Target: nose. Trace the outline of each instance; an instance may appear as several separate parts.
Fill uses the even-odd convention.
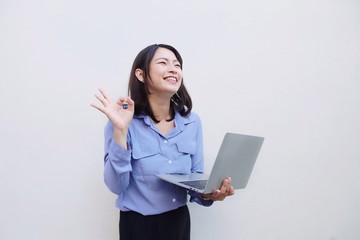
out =
[[[171,64],[169,67],[169,72],[173,73],[177,73],[177,70],[175,65]]]

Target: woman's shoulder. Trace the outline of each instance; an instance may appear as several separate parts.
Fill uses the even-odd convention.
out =
[[[177,114],[179,118],[180,118],[186,123],[195,122],[199,122],[201,121],[199,115],[195,112],[190,112],[189,114],[185,116],[181,116],[179,113]]]
[[[200,116],[195,112],[190,112],[190,114],[188,115],[190,119],[200,120]]]

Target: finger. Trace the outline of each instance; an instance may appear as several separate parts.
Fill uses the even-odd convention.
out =
[[[231,196],[235,194],[235,191],[233,187],[231,185],[230,190],[228,197],[229,196]]]
[[[231,186],[230,187],[226,193],[227,194],[223,197],[225,198],[229,196],[231,196],[235,194],[234,188]]]
[[[134,110],[134,102],[128,95],[127,97],[123,97],[119,98],[118,102],[116,103],[122,106],[124,110],[125,109],[128,109],[132,111]],[[126,104],[126,107],[123,106]]]
[[[128,96],[126,97],[121,98],[122,101],[126,102],[130,105],[134,105],[134,101],[131,99],[132,98]]]
[[[106,106],[108,102],[107,101],[104,97],[104,96],[97,93],[96,95],[95,93],[95,97],[105,106]]]
[[[91,106],[95,108],[104,113],[105,113],[103,107],[98,104],[96,104],[92,103]]]
[[[217,190],[213,192],[212,195],[213,195],[212,198],[217,201],[221,201],[222,199],[222,194],[220,190]]]
[[[229,177],[227,178],[228,182],[227,180],[228,186],[227,184],[228,188],[227,191],[228,193],[231,192],[232,186],[231,181],[231,177]]]
[[[104,98],[107,94],[104,89],[100,88],[98,89],[100,93],[101,93]]]
[[[128,108],[128,103],[126,99],[126,97],[123,97],[119,98],[117,102],[116,101],[117,105],[119,105],[121,109],[127,110]]]
[[[127,97],[127,101],[129,106],[129,110],[134,111],[135,109],[135,102],[130,98],[132,97]]]
[[[229,190],[228,188],[229,194],[233,194],[234,190],[234,189],[231,182],[231,178],[229,176]]]
[[[226,194],[230,189],[231,186],[230,181],[228,178],[225,178],[223,181],[222,185],[220,189],[220,191],[222,194]]]
[[[104,99],[108,101],[110,104],[112,100],[111,99],[111,98],[103,89],[99,88],[99,92],[100,92],[103,98]]]
[[[120,97],[117,102],[117,104],[121,104],[120,105],[124,103],[127,103],[128,105],[128,97]]]

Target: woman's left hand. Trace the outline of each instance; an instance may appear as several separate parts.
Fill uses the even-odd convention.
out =
[[[231,184],[231,179],[230,177],[223,179],[222,185],[220,188],[212,193],[206,194],[202,194],[202,196],[204,200],[223,201],[226,197],[234,195],[235,193],[234,189]]]

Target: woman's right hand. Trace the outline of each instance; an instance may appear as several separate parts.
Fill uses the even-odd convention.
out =
[[[121,97],[117,102],[113,102],[109,95],[103,90],[99,88],[99,93],[95,94],[95,96],[99,101],[101,103],[92,103],[91,106],[97,109],[106,115],[111,122],[114,128],[114,131],[127,132],[129,126],[132,120],[134,113],[134,101],[129,97]],[[122,105],[127,102],[127,108],[123,108]]]

